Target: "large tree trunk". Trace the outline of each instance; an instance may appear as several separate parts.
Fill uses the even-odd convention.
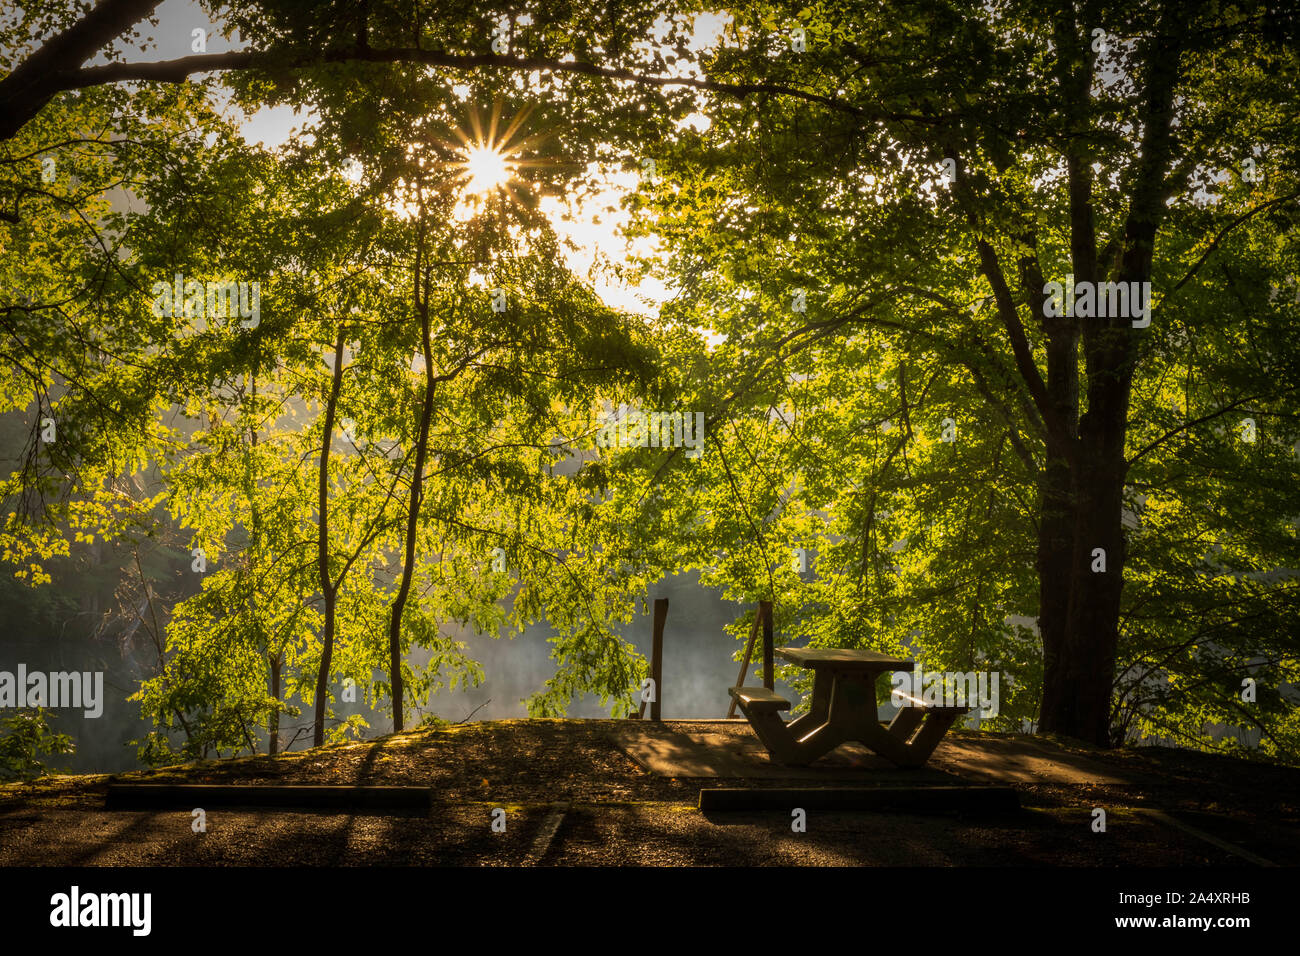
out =
[[[318,549],[319,577],[324,605],[324,618],[322,636],[322,654],[316,687],[316,703],[313,734],[313,746],[321,746],[324,741],[324,722],[335,632],[335,611],[338,585],[331,581],[329,565],[328,504],[328,468],[337,401],[341,387],[343,363],[344,331],[340,325],[335,344],[331,387],[326,404],[319,470],[318,503]]]
[[[1071,689],[1067,676],[1067,624],[1072,580],[1072,566],[1076,509],[1071,489],[1072,482],[1068,464],[1061,455],[1054,456],[1049,449],[1045,467],[1040,478],[1040,505],[1037,565],[1040,599],[1038,624],[1044,652],[1044,679],[1040,715],[1040,729],[1054,732],[1058,714],[1064,712]]]
[[[1039,729],[1054,732],[1059,715],[1068,709],[1073,687],[1066,665],[1072,654],[1067,635],[1078,505],[1072,466],[1078,455],[1078,401],[1079,393],[1078,354],[1079,330],[1067,323],[1046,320],[1047,400],[1055,416],[1047,428],[1045,461],[1039,479],[1039,535],[1037,561],[1040,597],[1039,628],[1044,650],[1044,680]],[[1041,288],[1042,275],[1035,275],[1032,280]]]
[[[1042,486],[1039,556],[1041,608],[1040,627],[1044,648],[1045,670],[1040,729],[1108,747],[1126,552],[1123,524],[1123,493],[1127,469],[1125,446],[1138,333],[1127,316],[1078,320],[1087,372],[1088,411],[1078,420],[1077,437],[1070,434],[1071,414],[1055,419]],[[1117,257],[1099,261],[1093,217],[1093,186],[1085,109],[1093,69],[1081,59],[1063,56],[1059,75],[1070,105],[1074,138],[1067,152],[1072,264],[1076,281],[1097,281],[1115,273],[1113,280],[1126,283],[1150,281],[1155,240],[1171,187],[1167,177],[1172,145],[1174,91],[1177,85],[1181,50],[1174,12],[1166,10],[1156,33],[1146,41],[1147,65],[1141,151],[1134,169],[1131,203]],[[1052,355],[1060,334],[1059,319],[1056,330],[1049,329],[1049,395],[1059,411],[1068,378],[1078,368],[1074,346]],[[1078,25],[1062,19],[1061,29],[1071,32]],[[1062,450],[1065,466],[1053,457]]]
[[[1125,446],[1133,364],[1133,332],[1126,318],[1109,320],[1105,326],[1084,327],[1083,340],[1088,369],[1088,412],[1076,421],[1078,395],[1070,396],[1070,369],[1077,367],[1076,336],[1054,335],[1049,345],[1049,394],[1060,417],[1056,435],[1049,438],[1047,460],[1040,482],[1041,493],[1038,568],[1040,576],[1040,631],[1044,648],[1044,685],[1040,729],[1104,746],[1111,745],[1109,725],[1126,550],[1123,527],[1123,492],[1127,468]]]
[[[1044,691],[1040,729],[1104,746],[1110,746],[1110,716],[1123,579],[1124,547],[1122,520],[1123,469],[1112,462],[1085,462],[1074,478],[1075,515],[1074,530],[1068,553],[1054,548],[1049,559],[1051,577],[1044,576],[1041,583],[1047,613],[1040,618],[1045,656]],[[1060,567],[1062,557],[1069,558],[1069,568],[1062,574]]]

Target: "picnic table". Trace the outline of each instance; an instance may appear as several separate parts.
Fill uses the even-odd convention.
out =
[[[928,704],[911,695],[902,695],[907,702],[886,727],[879,720],[876,686],[881,674],[913,670],[914,663],[868,650],[849,649],[781,648],[775,652],[792,663],[814,670],[814,685],[809,713],[786,723],[778,712],[790,709],[790,703],[770,689],[733,686],[729,691],[775,762],[795,766],[807,765],[847,741],[858,741],[899,766],[922,766],[955,720],[968,711],[969,707]]]

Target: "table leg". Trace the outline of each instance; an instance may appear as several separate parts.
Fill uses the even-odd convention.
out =
[[[965,713],[951,709],[944,709],[929,712],[928,717],[909,745],[909,750],[917,765],[924,763],[935,749],[940,741],[955,721]]]
[[[900,708],[898,712],[888,726],[888,732],[893,736],[904,742],[908,740],[916,729],[922,722],[925,716],[925,708],[910,706],[905,706]]]
[[[809,764],[838,747],[846,739],[837,727],[827,723],[816,728],[794,743],[796,750],[793,759],[782,761],[791,765],[803,766]]]
[[[880,756],[900,766],[912,766],[914,758],[906,739],[925,716],[924,710],[916,708],[902,708],[887,728],[880,724],[876,690],[877,682],[882,675],[875,675],[864,680],[870,699],[861,701],[858,710],[860,717],[855,723],[852,739],[860,741]]]
[[[828,669],[818,668],[815,674],[814,691],[809,714],[788,723],[783,723],[775,713],[757,714],[745,713],[755,731],[775,761],[790,766],[806,766],[852,737],[845,734],[846,724],[851,729],[864,693],[874,701],[874,686],[863,691],[859,681],[845,680]]]
[[[900,766],[912,766],[914,761],[910,746],[902,739],[892,733],[877,721],[868,727],[864,727],[856,738],[880,756]]]
[[[740,707],[752,728],[775,762],[790,765],[801,765],[810,761],[804,759],[804,748],[789,732],[788,726],[774,710],[754,711],[746,708],[745,704],[741,702]]]
[[[830,684],[824,722],[799,739],[802,760],[809,763],[849,740],[864,740],[875,730],[879,730],[874,676],[828,672]]]
[[[786,724],[787,729],[795,739],[801,739],[826,723],[833,689],[833,673],[826,668],[820,667],[814,670],[814,682],[809,713],[795,719]]]

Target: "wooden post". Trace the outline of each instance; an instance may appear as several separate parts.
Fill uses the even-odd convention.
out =
[[[651,676],[654,681],[655,696],[651,704],[651,720],[661,721],[661,706],[663,685],[662,678],[662,658],[664,630],[669,603],[667,598],[659,598],[655,600],[653,626]]]
[[[744,681],[751,658],[754,645],[762,617],[761,609],[755,614],[739,673],[735,686],[740,687],[744,686]],[[736,697],[731,697],[726,717],[730,719],[734,717],[737,705]]]
[[[763,649],[764,687],[768,690],[774,690],[774,639],[771,601],[760,601],[760,612],[763,618]]]

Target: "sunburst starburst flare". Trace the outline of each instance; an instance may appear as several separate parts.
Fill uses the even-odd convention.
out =
[[[485,201],[501,192],[518,204],[522,200],[517,188],[523,184],[517,174],[526,167],[541,165],[539,160],[522,158],[542,137],[519,137],[527,114],[526,110],[518,114],[507,124],[502,123],[502,104],[499,100],[494,103],[490,119],[485,128],[476,109],[470,108],[468,130],[453,127],[452,132],[458,142],[446,144],[462,158],[451,164],[467,196],[477,201]]]
[[[468,149],[465,162],[468,179],[465,187],[474,195],[484,195],[506,184],[513,172],[511,165],[504,155],[493,147],[476,145]]]

